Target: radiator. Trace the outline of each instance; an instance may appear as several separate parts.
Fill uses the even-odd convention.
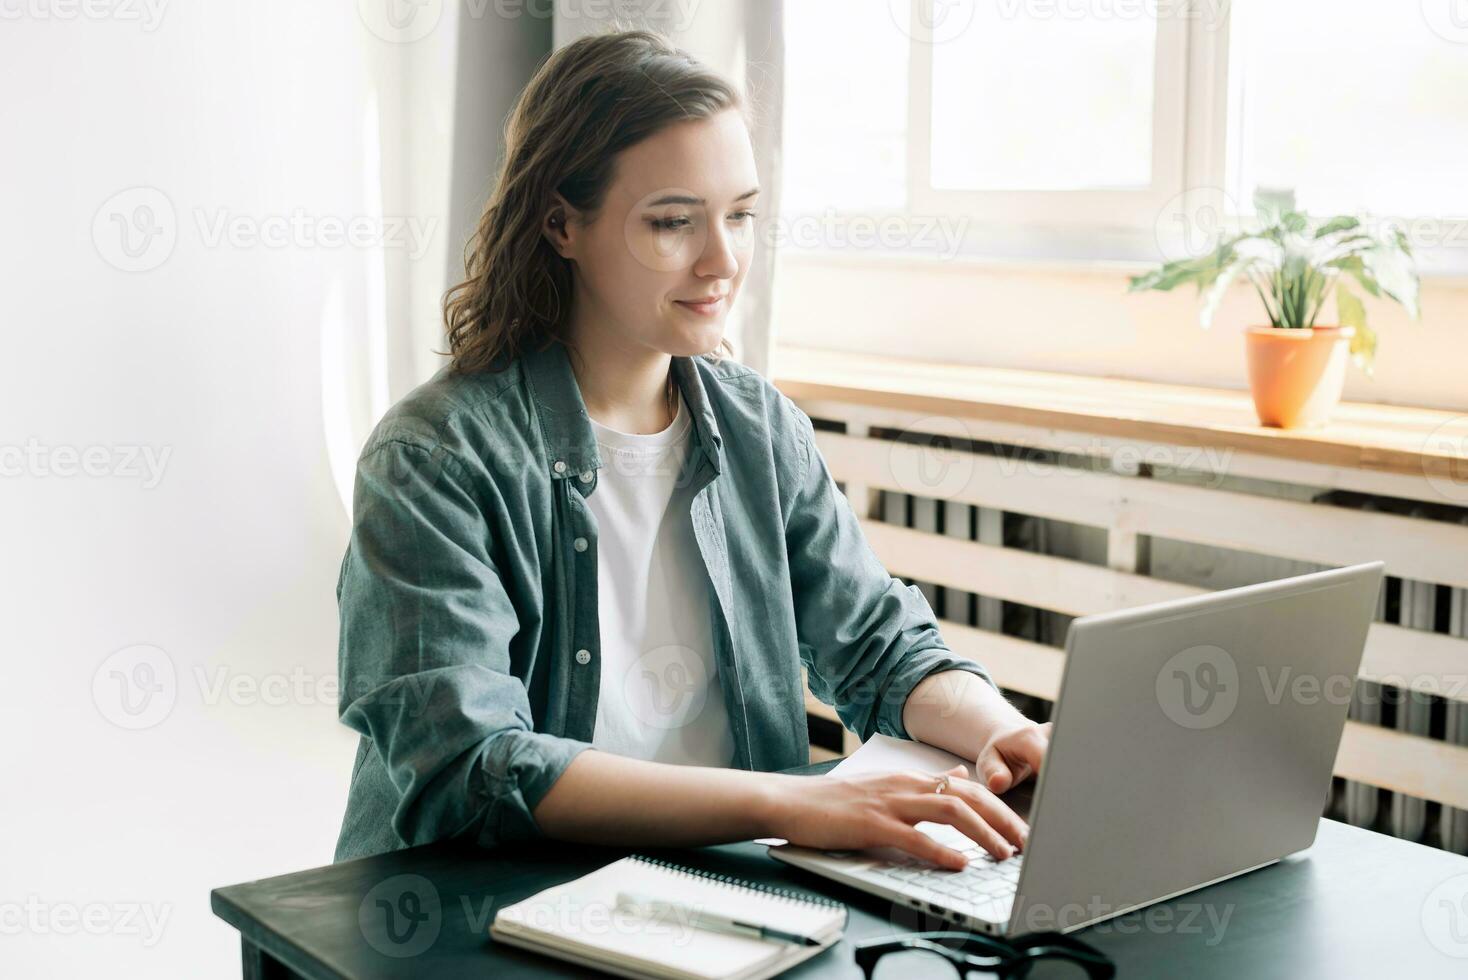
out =
[[[1107,530],[883,489],[871,495],[872,520],[990,545],[1033,551],[1098,565],[1115,562]],[[1336,777],[1322,813],[1353,824],[1462,853],[1468,853],[1468,810],[1438,804]],[[1332,566],[1152,537],[1139,546],[1136,573],[1210,589],[1222,589],[1324,569]],[[1405,732],[1468,746],[1468,704],[1361,680],[1356,685],[1347,715],[1366,724],[1385,724]],[[1071,616],[910,579],[923,593],[940,620],[1000,632],[1062,648]],[[1444,632],[1468,639],[1468,590],[1389,576],[1378,599],[1376,619],[1412,629]],[[1425,505],[1356,493],[1210,475],[1209,486],[1349,507],[1431,518]],[[1036,449],[979,443],[955,448],[1104,470],[1110,464],[1092,457],[1077,457]],[[1051,703],[1010,690],[1007,695],[1029,716],[1040,721],[1050,718]],[[1142,476],[1176,482],[1202,482],[1202,474],[1148,469]],[[899,437],[894,431],[873,428],[860,434],[877,439]],[[841,422],[821,420],[816,427],[845,431]]]

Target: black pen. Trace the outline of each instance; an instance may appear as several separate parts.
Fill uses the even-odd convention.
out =
[[[654,899],[636,893],[618,892],[617,908],[629,910],[642,917],[663,919],[670,916],[673,921],[688,923],[707,930],[805,946],[819,946],[822,942],[815,938],[757,923],[743,921],[678,903]]]

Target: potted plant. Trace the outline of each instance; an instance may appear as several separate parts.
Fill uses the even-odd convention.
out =
[[[1129,291],[1170,290],[1186,282],[1195,285],[1202,298],[1200,322],[1207,329],[1228,287],[1242,277],[1254,286],[1271,325],[1248,327],[1245,344],[1251,392],[1261,424],[1286,428],[1324,424],[1341,395],[1348,357],[1371,375],[1377,337],[1367,324],[1363,300],[1346,285],[1351,279],[1368,295],[1396,300],[1414,320],[1418,317],[1419,282],[1405,234],[1395,226],[1371,227],[1362,219],[1343,215],[1319,221],[1296,209],[1293,192],[1262,191],[1255,194],[1256,227],[1220,237],[1212,250],[1200,257],[1168,262],[1148,273],[1131,278]],[[1317,326],[1316,320],[1328,295],[1335,295],[1337,323]]]

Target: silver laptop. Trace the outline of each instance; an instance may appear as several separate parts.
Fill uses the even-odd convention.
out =
[[[1312,844],[1328,797],[1333,767],[1383,573],[1379,561],[1077,619],[1071,624],[1050,746],[1037,784],[1029,780],[1003,798],[1031,824],[1026,852],[1000,863],[952,827],[925,822],[920,828],[972,858],[966,870],[947,871],[892,848],[837,852],[786,845],[771,848],[771,856],[974,931],[1003,935],[1074,930],[1273,863]]]

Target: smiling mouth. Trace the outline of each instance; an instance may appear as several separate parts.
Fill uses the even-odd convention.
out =
[[[720,311],[727,299],[726,295],[698,301],[689,301],[681,300],[675,301],[676,304],[692,312],[707,316],[713,315]]]

